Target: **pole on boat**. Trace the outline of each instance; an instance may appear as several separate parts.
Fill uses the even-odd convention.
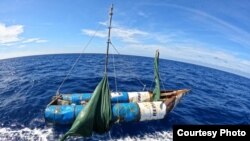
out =
[[[112,4],[110,9],[109,18],[109,25],[108,30],[109,28],[108,32],[107,47],[106,55],[105,66],[105,75],[107,72],[108,60],[109,50],[109,46],[111,42],[110,40],[111,28],[112,19],[113,11],[113,4]]]

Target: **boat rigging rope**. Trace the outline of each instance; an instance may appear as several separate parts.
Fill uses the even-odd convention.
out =
[[[163,80],[161,79],[161,75],[159,75],[161,83],[161,85],[162,85],[164,90],[167,90],[165,87]]]
[[[113,55],[113,65],[114,71],[115,85],[115,92],[118,92],[117,88],[117,84],[116,73],[115,63],[114,54]]]
[[[164,90],[166,90],[165,87],[164,83],[161,77],[161,75],[159,75],[161,84],[162,84]]]
[[[68,78],[71,73],[73,70],[75,66],[78,62],[82,55],[85,51],[89,45],[96,35],[99,30],[101,26],[102,25],[99,25],[92,36],[91,36],[89,40],[84,47],[82,51],[79,55],[77,59],[75,61],[71,68],[67,74],[64,78],[60,85],[59,86],[56,92],[56,95],[60,95],[60,90],[63,85]]]
[[[143,87],[143,91],[144,91],[146,87],[146,83],[145,85],[136,75],[134,79],[136,79],[138,82],[139,80],[139,82]],[[110,40],[111,47],[112,46],[117,53],[119,56],[120,54],[116,48],[112,43]],[[129,68],[128,71],[129,69],[129,74],[132,74],[132,72]],[[113,57],[114,57],[114,56],[113,55]]]
[[[161,75],[159,75],[160,79],[160,82],[163,87],[164,90],[166,90],[165,87],[165,85],[162,79],[161,80]],[[152,88],[154,81],[152,81],[150,87],[150,89],[148,90],[152,90]]]
[[[150,87],[148,90],[152,90],[152,88],[154,81],[152,79]],[[153,77],[153,79],[154,79],[154,78]]]
[[[112,43],[110,40],[111,47],[112,46],[117,53],[119,56],[120,54],[116,48]]]
[[[115,93],[119,94],[117,87],[117,83],[116,74],[115,63],[114,54],[112,55],[113,57],[113,65],[114,71],[115,85]],[[116,101],[118,105],[118,116],[120,116],[119,112],[120,114],[119,110],[120,112],[119,108],[120,104],[119,106],[118,98],[117,97]]]

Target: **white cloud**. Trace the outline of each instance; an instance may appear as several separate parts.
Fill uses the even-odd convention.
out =
[[[0,24],[0,45],[5,46],[14,46],[21,47],[19,46],[25,47],[21,44],[34,43],[44,43],[48,41],[43,39],[37,38],[30,38],[26,39],[22,37],[20,37],[21,35],[24,31],[23,25],[16,25],[6,26],[5,24],[1,23]]]
[[[138,15],[146,18],[149,16],[147,14],[141,11],[140,12],[139,10]]]
[[[115,38],[117,38],[127,43],[138,43],[140,42],[140,38],[146,37],[149,33],[136,29],[131,29],[123,27],[117,25],[117,26],[112,28],[112,32],[111,36]],[[85,35],[91,36],[95,34],[95,36],[103,38],[106,38],[108,33],[108,30],[97,31],[97,32],[93,30],[89,29],[82,29],[82,33],[87,34]],[[104,22],[99,23],[102,24],[104,24]]]
[[[248,60],[243,59],[233,55],[234,54],[227,53],[221,50],[217,50],[209,49],[202,47],[193,47],[192,45],[178,44],[165,46],[161,44],[150,44],[146,45],[138,44],[129,44],[131,45],[126,45],[126,47],[122,47],[118,48],[122,53],[143,56],[154,57],[154,53],[156,49],[160,49],[160,58],[175,60],[195,64],[206,66],[238,74],[245,76],[250,77],[250,61]]]
[[[20,38],[19,36],[22,32],[23,34],[24,28],[23,30],[23,25],[18,25],[6,26],[5,24],[1,23],[0,24],[0,44],[6,44],[15,42],[20,41]]]
[[[108,21],[104,21],[106,22],[97,22],[101,25],[106,26],[108,25]]]
[[[131,29],[120,27],[116,27],[118,28],[114,28],[113,31],[113,37],[116,37],[121,39],[122,41],[130,43],[138,43],[140,42],[139,39],[148,35],[148,33],[137,29]]]
[[[10,42],[12,43],[3,43],[1,44],[0,42],[0,45],[7,46],[12,46],[16,44],[15,42]]]
[[[99,31],[97,32],[93,30],[87,29],[82,29],[82,33],[87,34],[85,35],[91,36],[95,35],[97,37],[101,37],[102,38],[107,37],[107,33],[104,31]]]
[[[172,33],[164,34],[164,35],[160,33],[151,33],[141,30],[134,28],[129,28],[122,26],[115,21],[114,21],[112,25],[111,37],[113,38],[117,38],[117,39],[122,41],[126,43],[142,43],[146,40],[150,39],[160,43],[168,43],[172,41],[178,37],[180,33],[181,32],[176,33]],[[108,29],[97,31],[90,29],[82,29],[81,32],[86,35],[91,36],[95,35],[97,37],[103,38],[107,38],[108,33]],[[107,27],[107,21],[105,22],[99,22],[99,24],[104,26]]]
[[[234,42],[243,46],[244,47],[249,48],[250,46],[250,33],[238,27],[227,21],[217,17],[209,14],[203,11],[198,10],[193,8],[181,6],[182,5],[168,4],[162,4],[158,6],[169,6],[177,8],[185,11],[196,15],[198,16],[196,19],[196,20],[205,21],[205,24],[208,24],[214,26],[216,31],[226,36],[230,40]]]
[[[250,45],[250,40],[249,42],[250,36],[250,34],[244,30],[225,21],[214,16],[213,16],[201,11],[195,10],[194,12],[198,13],[197,14],[201,15],[201,18],[205,19],[205,18],[209,19],[206,21],[209,21],[215,26],[219,28],[221,30],[217,30],[217,31],[222,33],[226,36],[228,36],[230,40],[241,45],[245,47],[249,47]]]
[[[25,48],[27,46],[23,44],[18,46],[16,47],[18,48]]]
[[[160,49],[161,53],[161,58],[175,60],[190,63],[206,66],[238,74],[245,76],[250,77],[250,61],[242,58],[239,58],[232,53],[228,53],[223,50],[217,49],[207,44],[202,43],[198,41],[189,39],[182,39],[178,36],[183,33],[170,33],[166,34],[156,33],[151,33],[136,29],[123,27],[117,24],[116,28],[113,28],[111,33],[112,37],[122,40],[126,44],[117,47],[120,53],[125,54],[153,57],[155,49]],[[96,36],[103,38],[106,38],[107,30],[103,30],[96,33]],[[92,35],[96,32],[94,30],[85,29],[81,31],[87,35]],[[154,41],[153,43],[149,43],[145,44],[143,42],[147,40]]]
[[[23,41],[21,42],[23,43],[44,43],[48,41],[43,39],[37,38],[29,38],[31,39],[27,39]]]

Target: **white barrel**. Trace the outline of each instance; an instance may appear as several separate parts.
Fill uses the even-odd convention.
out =
[[[157,102],[144,102],[138,103],[138,105],[140,109],[140,121],[152,120],[163,119],[165,117],[166,113],[166,107],[165,103],[159,101]]]
[[[149,102],[150,100],[151,94],[150,93],[146,91],[147,92],[128,92],[129,102]]]

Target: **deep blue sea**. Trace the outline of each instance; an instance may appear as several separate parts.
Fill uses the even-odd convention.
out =
[[[175,89],[188,88],[192,90],[184,97],[179,105],[163,120],[135,123],[129,123],[117,124],[113,126],[110,132],[104,135],[96,135],[86,140],[172,140],[172,124],[250,124],[250,79],[214,69],[173,61],[160,59],[160,72],[162,83],[161,89]],[[67,54],[63,55],[49,55],[25,57],[0,60],[0,141],[5,141],[13,140],[17,141],[28,140],[55,140],[62,136],[69,128],[69,126],[55,126],[47,125],[43,117],[44,109],[54,95],[57,89],[79,54]],[[140,79],[143,84],[146,84],[146,90],[153,90],[153,58],[130,56],[121,55],[117,56],[110,55],[109,80],[111,90],[115,91],[115,75],[117,82],[117,87],[118,91],[134,91],[143,90],[143,85],[137,80]],[[104,55],[98,54],[83,54],[79,61],[73,70],[69,78],[61,88],[61,93],[84,92],[92,92],[103,76],[104,64]],[[71,138],[71,140],[81,140],[81,138]],[[113,66],[115,66],[116,74]]]

